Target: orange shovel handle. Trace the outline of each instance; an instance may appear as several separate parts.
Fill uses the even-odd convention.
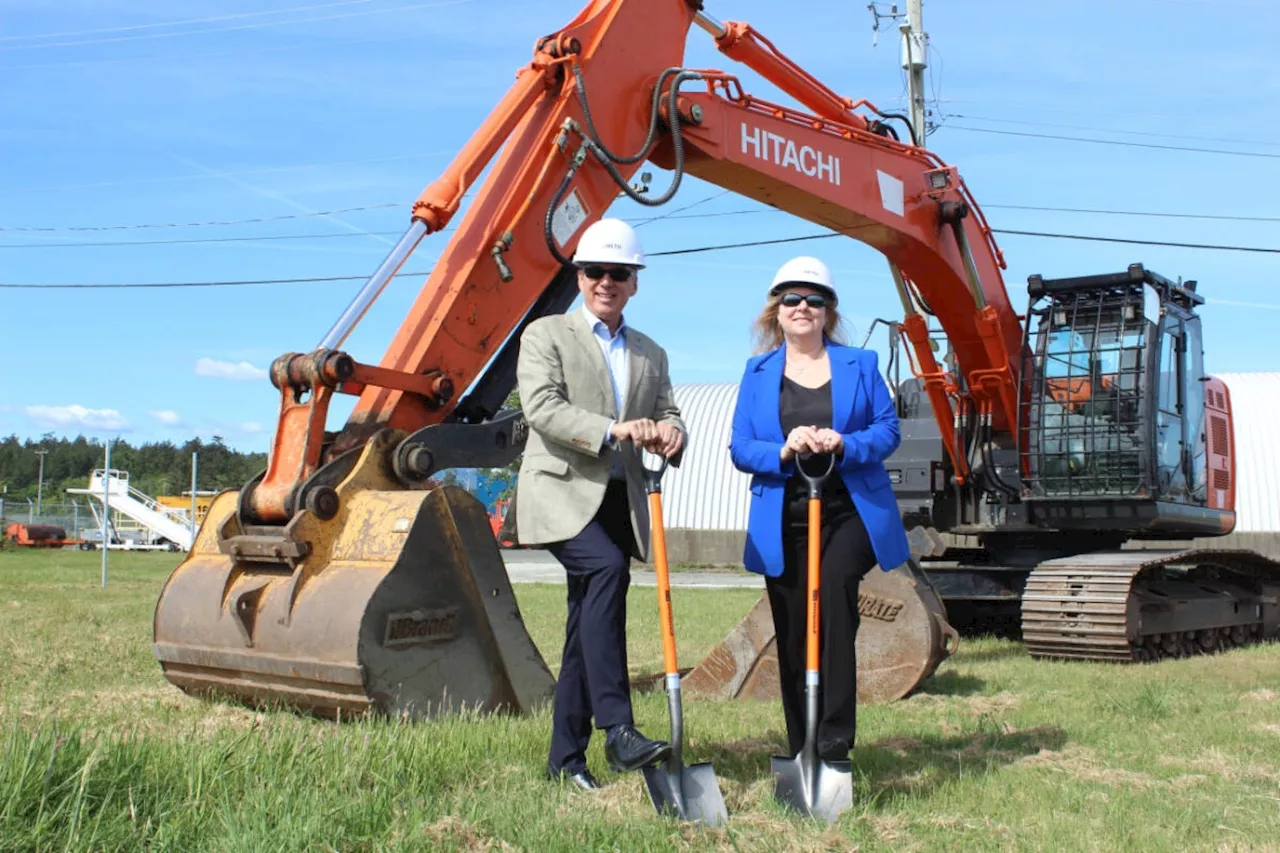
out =
[[[819,668],[819,636],[820,616],[819,612],[820,564],[820,542],[821,500],[811,498],[808,503],[808,534],[807,565],[808,587],[806,657],[806,670],[816,672]]]
[[[669,676],[678,673],[676,646],[670,589],[668,561],[662,511],[661,494],[654,490],[648,496],[652,531],[651,535],[656,578],[665,673]]]

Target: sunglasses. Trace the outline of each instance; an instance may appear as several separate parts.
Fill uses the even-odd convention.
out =
[[[793,308],[798,306],[803,302],[807,303],[811,308],[818,309],[826,307],[828,303],[827,298],[819,294],[814,294],[802,295],[794,292],[790,292],[783,295],[780,300],[780,304],[786,307]]]
[[[581,268],[586,277],[592,280],[599,280],[607,274],[609,278],[616,282],[623,282],[629,280],[632,275],[632,270],[625,267],[611,267],[607,268],[600,265],[589,265]]]

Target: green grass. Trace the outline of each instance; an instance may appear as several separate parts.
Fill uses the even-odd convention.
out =
[[[831,829],[787,815],[770,798],[769,758],[782,747],[782,718],[777,704],[686,699],[687,762],[712,760],[732,816],[728,829],[698,830],[654,815],[638,774],[608,774],[597,737],[589,760],[607,789],[586,797],[541,780],[550,723],[547,710],[528,717],[455,717],[416,725],[369,719],[336,724],[286,712],[266,713],[188,698],[163,680],[149,647],[154,601],[176,555],[112,555],[109,588],[99,589],[99,554],[2,551],[0,555],[0,850],[348,851],[355,850],[654,850],[823,851],[828,850],[1277,851],[1280,834],[1280,646],[1141,667],[1035,662],[1016,642],[968,639],[919,693],[895,704],[860,708],[855,767],[855,808]],[[676,589],[673,593],[682,664],[693,665],[750,608],[758,592]],[[554,670],[558,660],[564,590],[553,586],[516,586],[529,631]],[[630,662],[637,677],[660,669],[653,588],[634,588],[630,602]],[[635,695],[638,723],[649,734],[666,734],[665,698],[655,691]]]

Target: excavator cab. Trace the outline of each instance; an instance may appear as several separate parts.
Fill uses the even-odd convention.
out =
[[[1022,386],[1024,397],[1023,468],[1031,517],[1040,525],[1059,529],[1101,529],[1173,539],[1229,532],[1235,520],[1224,483],[1230,478],[1229,415],[1223,383],[1204,374],[1198,306],[1204,303],[1193,282],[1177,283],[1135,264],[1123,273],[1061,279],[1030,276],[1026,332],[1031,363]],[[1209,487],[1212,481],[1224,486],[1217,495]]]

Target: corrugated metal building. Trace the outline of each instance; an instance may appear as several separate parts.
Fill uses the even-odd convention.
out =
[[[669,468],[663,479],[663,514],[666,527],[697,530],[746,531],[748,513],[750,476],[733,467],[729,451],[731,425],[738,387],[736,383],[712,384],[675,385],[674,392],[681,415],[690,430],[690,440],[679,468]]]
[[[1236,456],[1236,487],[1237,533],[1280,532],[1280,372],[1219,374],[1220,378],[1227,384],[1232,407]]]
[[[664,519],[668,530],[731,532],[745,532],[749,500],[749,476],[733,468],[728,449],[731,423],[737,392],[737,383],[676,385],[676,401],[692,434],[680,469],[669,469],[663,481]],[[1231,394],[1237,457],[1237,534],[1264,534],[1270,539],[1280,538],[1280,373],[1237,373],[1221,375]],[[700,550],[686,533],[681,541],[693,552]],[[1262,547],[1240,541],[1233,547]],[[1219,545],[1229,544],[1218,538]]]

